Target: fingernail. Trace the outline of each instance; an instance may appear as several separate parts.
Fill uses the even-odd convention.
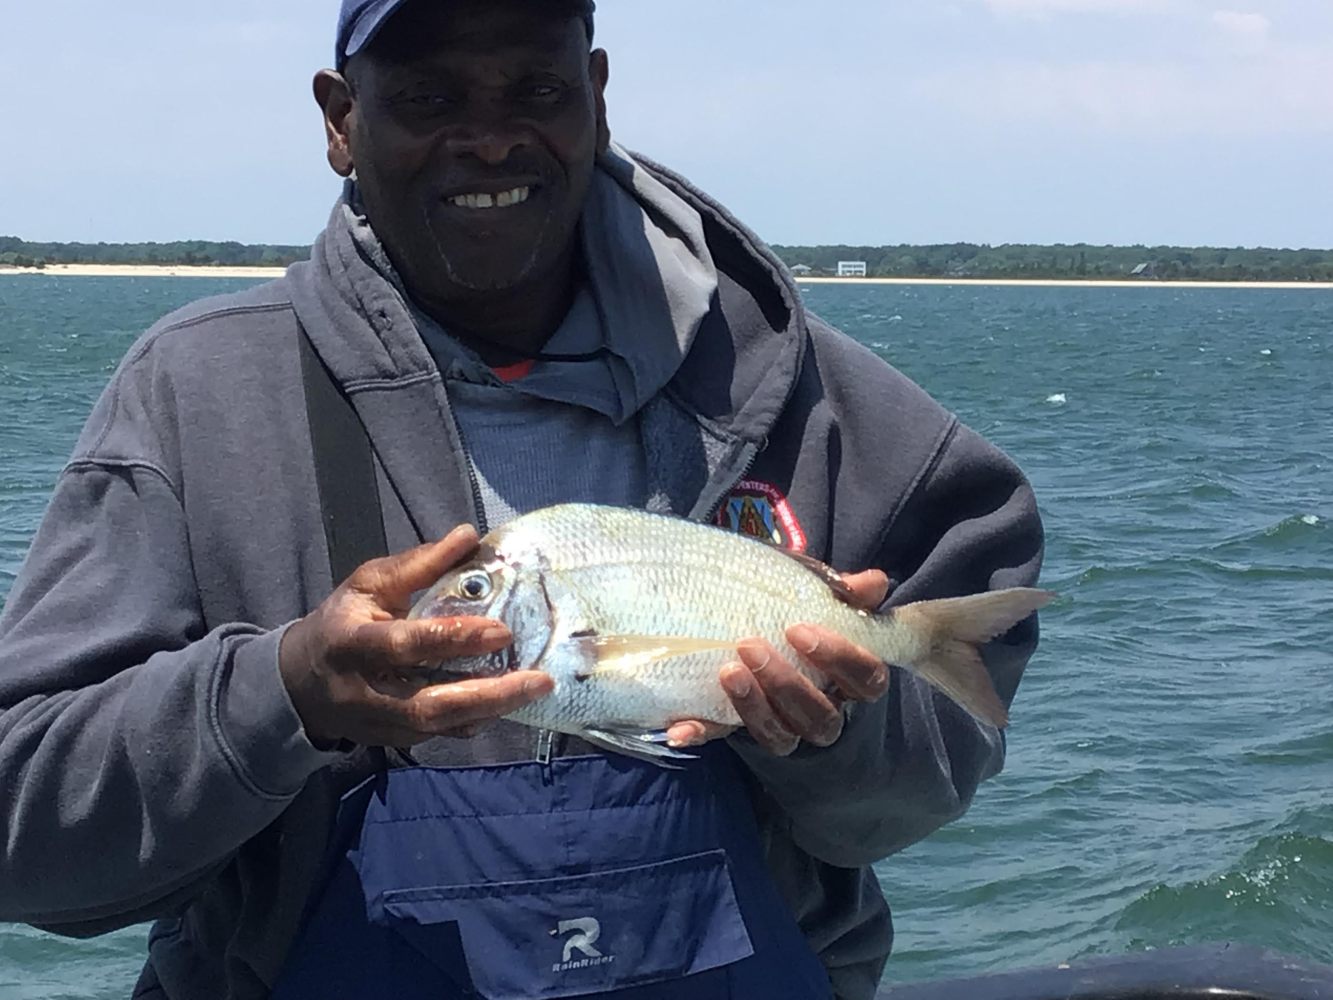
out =
[[[758,673],[767,667],[771,658],[768,648],[764,645],[756,644],[745,644],[738,647],[738,651],[744,664],[748,667],[751,673]]]
[[[489,626],[482,629],[479,635],[480,640],[487,643],[494,642],[506,642],[512,640],[512,633],[507,627],[501,626]]]
[[[752,674],[742,666],[733,664],[724,669],[722,679],[729,693],[735,697],[743,698],[748,697],[753,689]]]
[[[881,670],[873,675],[868,682],[868,687],[871,694],[876,698],[882,696],[889,686],[890,680],[890,673],[886,670]]]
[[[821,747],[826,748],[833,745],[841,736],[843,729],[842,723],[838,722],[824,731],[816,738],[815,742]]]
[[[788,756],[795,752],[799,744],[799,738],[784,726],[776,722],[772,722],[766,727],[765,731],[770,743],[771,751],[777,756]]]
[[[788,630],[788,639],[795,648],[804,655],[810,655],[817,651],[820,641],[817,632],[805,625],[797,625]]]
[[[525,681],[523,687],[522,691],[524,695],[532,697],[548,694],[550,685],[548,679],[544,677],[534,677]]]
[[[703,745],[706,741],[706,733],[703,727],[698,725],[693,725],[689,727],[690,733],[689,737],[682,739],[675,738],[668,740],[668,745],[673,748],[680,749],[695,747]]]

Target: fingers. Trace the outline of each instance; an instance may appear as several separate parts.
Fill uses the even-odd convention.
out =
[[[787,630],[786,637],[789,643],[813,666],[828,676],[841,692],[851,700],[874,701],[883,696],[888,689],[890,677],[888,666],[871,652],[829,630],[807,625],[797,625]]]
[[[419,690],[408,696],[397,696],[368,687],[352,697],[342,710],[342,723],[353,742],[368,745],[410,747],[440,736],[467,739],[488,724],[550,694],[554,683],[549,675],[536,672],[521,672],[470,682],[461,682]]]
[[[842,579],[854,594],[854,599],[848,601],[854,606],[867,610],[873,610],[879,607],[887,598],[891,585],[888,576],[879,570],[868,570],[854,574],[844,574]]]
[[[370,561],[359,568],[348,580],[348,586],[354,590],[376,596],[388,609],[406,611],[413,594],[429,587],[448,571],[476,552],[479,541],[476,530],[469,524],[455,529],[444,538],[395,555]]]
[[[525,706],[550,694],[554,687],[554,679],[546,673],[534,671],[522,671],[498,677],[440,685],[422,690],[408,699],[405,708],[412,728],[437,735],[459,728],[492,721],[516,711]]]
[[[841,734],[843,719],[840,707],[829,697],[766,642],[750,641],[741,644],[738,649],[741,662],[750,671],[775,718],[792,734],[817,746],[830,746]]]
[[[799,746],[799,736],[779,718],[761,685],[748,667],[742,664],[731,664],[721,670],[721,682],[741,718],[743,725],[755,742],[776,756],[788,756]]]
[[[831,746],[841,735],[845,720],[842,710],[842,700],[874,701],[886,694],[890,680],[889,667],[871,652],[830,631],[812,626],[795,626],[787,632],[788,642],[832,682],[827,690],[781,656],[771,644],[756,640],[744,642],[738,648],[740,663],[723,668],[721,681],[748,732],[759,744],[780,757],[790,754],[802,740],[819,747]],[[883,581],[871,581],[870,589],[879,589]]]
[[[483,656],[506,648],[514,641],[511,631],[500,622],[483,618],[460,617],[447,619],[396,620],[360,623],[352,629],[346,640],[347,648],[359,661],[379,667],[417,668],[435,666],[447,660]]]
[[[697,747],[732,734],[738,727],[711,722],[693,720],[674,723],[666,729],[668,745],[675,748]]]

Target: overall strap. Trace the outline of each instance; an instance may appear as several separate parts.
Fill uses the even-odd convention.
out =
[[[388,554],[370,437],[351,403],[316,352],[305,329],[298,323],[301,366],[317,483],[334,587],[338,586],[362,563]]]

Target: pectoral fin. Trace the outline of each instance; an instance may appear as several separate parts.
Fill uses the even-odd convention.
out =
[[[586,680],[591,677],[606,674],[631,675],[659,661],[702,653],[735,648],[733,643],[715,640],[684,637],[638,636],[629,635],[613,636],[594,635],[580,638],[580,642],[589,653],[587,661],[590,665],[575,675],[577,680]]]

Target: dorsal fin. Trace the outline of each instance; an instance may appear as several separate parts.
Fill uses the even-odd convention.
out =
[[[775,546],[781,552],[821,578],[840,600],[856,606],[858,600],[855,591],[848,586],[839,572],[827,564],[803,553]]]

